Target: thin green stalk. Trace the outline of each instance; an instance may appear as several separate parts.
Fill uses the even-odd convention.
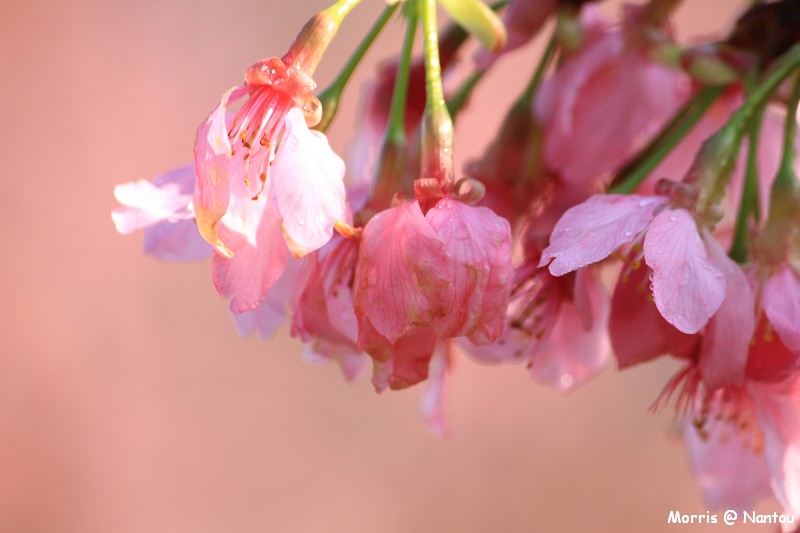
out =
[[[673,118],[662,130],[660,134],[648,144],[639,156],[625,166],[617,175],[615,180],[616,184],[611,187],[608,192],[614,194],[630,194],[651,173],[686,135],[702,117],[713,103],[725,90],[725,86],[712,86],[701,89]]]
[[[797,132],[797,120],[798,102],[800,99],[800,71],[795,76],[792,91],[787,108],[787,112],[784,139],[783,154],[781,164],[781,169],[787,169],[788,172],[781,171],[776,179],[789,180],[794,172],[794,165],[796,157],[796,152],[795,143]]]
[[[762,121],[766,106],[761,106],[754,116],[751,122],[748,135],[748,156],[740,206],[737,215],[734,238],[730,253],[730,257],[741,264],[746,260],[749,241],[748,231],[748,222],[752,216],[757,222],[760,218],[760,209],[758,185],[759,181],[758,170],[758,147]]]
[[[427,99],[423,123],[422,156],[422,178],[435,178],[443,191],[451,191],[455,184],[455,177],[453,157],[453,147],[454,143],[453,124],[446,105],[442,82],[442,71],[439,57],[438,36],[436,16],[437,0],[419,0],[419,12],[421,17],[424,40],[424,51]]]
[[[690,172],[691,178],[685,181],[697,184],[701,192],[697,205],[699,212],[706,212],[713,205],[717,204],[723,196],[738,153],[739,147],[748,125],[757,109],[766,103],[769,97],[783,81],[800,67],[800,44],[796,44],[777,60],[774,67],[765,78],[747,97],[744,103],[718,132],[705,143]]]
[[[386,131],[378,160],[378,173],[375,180],[375,187],[370,204],[375,207],[384,208],[392,198],[400,189],[405,168],[407,141],[405,131],[405,112],[413,47],[417,24],[416,14],[411,10],[406,17],[407,25],[397,70]]]
[[[486,69],[477,69],[471,73],[469,77],[465,80],[447,102],[447,108],[453,122],[455,122],[459,114],[464,108],[476,86],[483,78],[486,72]]]
[[[525,89],[518,99],[518,103],[530,107],[536,92],[543,78],[551,64],[558,48],[558,39],[555,30],[549,40],[546,48],[540,60],[534,73]]]
[[[323,109],[322,119],[315,129],[322,132],[327,131],[337,112],[340,101],[345,88],[355,70],[377,37],[394,14],[400,3],[386,6],[367,34],[361,41],[336,78],[319,96]]]

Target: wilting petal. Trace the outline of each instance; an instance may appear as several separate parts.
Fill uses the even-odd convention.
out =
[[[722,303],[710,321],[703,337],[703,342],[699,362],[699,368],[707,386],[712,389],[729,385],[739,386],[743,384],[750,343],[755,330],[755,299],[745,274],[737,264],[731,260],[713,236],[704,230],[703,238],[710,258],[724,275],[726,291]]]
[[[234,253],[234,257],[228,258],[220,254],[215,254],[212,263],[212,275],[214,283],[220,295],[225,298],[231,298],[230,308],[232,312],[239,313],[254,309],[264,300],[268,291],[284,271],[288,260],[285,245],[279,230],[280,221],[265,204],[255,235],[247,235],[228,229],[227,225],[220,225],[220,235]],[[259,203],[267,204],[264,199],[260,199]]]
[[[414,328],[398,338],[394,344],[389,343],[385,338],[380,336],[372,328],[367,322],[364,326],[364,337],[370,340],[371,344],[365,346],[365,350],[373,357],[373,385],[378,392],[385,390],[387,386],[393,390],[406,388],[427,379],[429,366],[437,338],[435,331],[431,327],[419,328]]]
[[[768,280],[763,289],[761,301],[764,311],[785,346],[790,350],[796,353],[800,353],[800,280],[795,272],[788,266],[784,266]]]
[[[733,422],[708,418],[702,430],[697,429],[692,423],[694,418],[689,416],[684,427],[684,438],[692,467],[698,483],[709,506],[714,509],[733,509],[739,511],[751,511],[756,503],[772,494],[767,464],[762,453],[757,449],[751,432],[745,433]]]
[[[434,320],[444,316],[452,299],[448,264],[444,244],[423,216],[419,205],[415,202],[407,202],[398,206],[378,213],[367,224],[362,234],[355,280],[355,309],[359,324],[359,346],[365,346],[364,324],[369,321],[379,335],[386,338],[393,345],[404,332],[414,327],[431,325]]]
[[[666,322],[655,307],[650,290],[650,269],[641,263],[638,268],[623,271],[614,290],[609,325],[609,333],[613,350],[617,360],[618,368],[623,369],[650,360],[662,355],[670,354],[680,357],[686,357],[691,353],[699,340],[697,336],[691,336],[681,332]]]
[[[550,244],[542,253],[539,266],[545,266],[553,259],[549,268],[552,275],[559,276],[606,258],[622,245],[633,240],[637,234],[644,230],[653,218],[653,212],[668,201],[662,197],[648,197],[633,195],[594,195],[584,202],[567,210],[555,226],[550,238]]]
[[[291,108],[286,117],[286,136],[270,168],[270,179],[276,208],[282,220],[282,227],[289,249],[295,257],[300,257],[322,246],[331,239],[335,222],[345,218],[344,163],[329,146],[327,139],[323,134],[308,129],[303,115],[299,108]]]
[[[437,435],[443,437],[448,434],[448,426],[445,411],[445,406],[449,385],[451,359],[447,347],[443,347],[440,342],[440,347],[434,351],[429,364],[428,377],[420,403],[420,410],[428,428]]]
[[[436,330],[441,338],[466,336],[475,344],[487,344],[498,338],[502,332],[506,307],[512,280],[511,233],[508,221],[496,215],[487,208],[470,206],[458,201],[445,198],[426,214],[425,218],[444,243],[449,267],[449,278],[452,283],[452,297],[447,314],[435,323]]]
[[[656,306],[663,317],[680,331],[691,334],[700,330],[717,310],[725,297],[726,284],[724,275],[709,258],[695,222],[691,215],[684,209],[668,209],[658,214],[651,224],[644,241],[645,260],[653,271],[652,284]]]
[[[566,301],[561,305],[559,313],[549,332],[531,356],[530,373],[537,380],[553,386],[562,392],[568,392],[589,380],[601,370],[611,356],[610,344],[606,330],[609,310],[609,297],[592,270],[586,269],[578,271],[575,281],[575,298],[573,302]]]
[[[211,113],[204,123],[198,128],[194,147],[196,184],[194,194],[194,207],[199,231],[204,238],[226,256],[230,256],[230,251],[219,238],[217,224],[227,211],[230,198],[229,167],[233,155],[228,135],[226,117],[227,106],[248,92],[246,88],[234,87],[223,95],[220,103]]]

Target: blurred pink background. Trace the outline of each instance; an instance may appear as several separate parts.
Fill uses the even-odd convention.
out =
[[[314,367],[300,360],[300,344],[282,330],[272,342],[239,338],[210,281],[208,263],[164,264],[140,254],[141,236],[118,237],[110,220],[114,184],[157,175],[190,161],[194,130],[226,89],[240,80],[245,68],[261,56],[281,55],[303,22],[326,2],[142,0],[137,1],[0,2],[0,220],[5,236],[0,267],[0,532],[172,532],[394,532],[663,531],[693,528],[666,524],[669,510],[703,514],[706,510],[669,416],[649,416],[647,409],[677,366],[667,361],[616,374],[612,370],[567,398],[532,382],[522,367],[482,367],[465,358],[458,359],[448,408],[453,436],[444,441],[427,432],[418,415],[419,388],[376,396],[366,377],[347,386],[335,367]],[[506,60],[478,90],[473,108],[460,119],[457,148],[461,161],[477,155],[502,117],[503,100],[520,91],[539,52],[528,47]],[[679,36],[707,34],[726,26],[745,1],[687,0],[678,17]],[[399,45],[400,27],[394,23],[358,71],[331,136],[333,146],[344,154],[360,87],[378,61]],[[323,88],[384,4],[379,0],[365,0],[346,23],[316,77]]]

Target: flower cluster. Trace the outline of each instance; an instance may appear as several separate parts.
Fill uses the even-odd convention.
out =
[[[232,87],[196,131],[193,163],[154,180],[118,185],[114,193],[122,205],[111,214],[120,234],[144,229],[146,253],[167,260],[211,259],[212,279],[243,336],[256,331],[266,340],[288,318],[292,335],[306,342],[310,359],[336,362],[350,381],[370,362],[375,390],[402,389],[425,381],[422,412],[433,431],[447,432],[442,404],[453,357],[466,356],[491,364],[523,362],[533,378],[567,393],[590,379],[612,359],[620,370],[667,355],[682,361],[682,368],[655,397],[657,408],[670,404],[686,420],[684,432],[693,467],[710,503],[719,507],[748,508],[760,498],[773,496],[789,514],[800,515],[800,183],[797,177],[797,109],[800,98],[800,6],[794,0],[758,1],[743,12],[728,36],[690,45],[674,41],[669,22],[677,0],[654,0],[626,8],[612,21],[592,2],[572,0],[511,0],[491,8],[477,0],[440,0],[455,24],[437,35],[436,0],[391,2],[330,88],[317,94],[313,73],[340,24],[359,0],[341,0],[309,21],[284,56],[260,60],[246,71],[242,85]],[[454,121],[488,70],[550,26],[550,43],[484,151],[457,174],[453,162]],[[325,137],[351,73],[382,27],[401,10],[407,33],[398,58],[384,65],[368,90],[349,166],[332,150]],[[445,95],[442,79],[472,35],[483,47],[471,60],[473,70],[456,90]],[[425,39],[422,58],[411,55],[418,24]]]

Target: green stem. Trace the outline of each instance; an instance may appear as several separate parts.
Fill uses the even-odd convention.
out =
[[[749,127],[748,140],[748,156],[741,201],[736,221],[734,239],[729,256],[736,261],[742,263],[746,260],[749,241],[748,237],[748,224],[751,214],[757,222],[760,218],[760,212],[758,184],[759,180],[758,171],[758,146],[761,127],[765,106],[761,106],[754,116]]]
[[[453,124],[446,105],[442,82],[442,73],[439,56],[436,10],[437,4],[436,0],[419,0],[419,12],[421,16],[424,41],[424,51],[427,98],[423,122],[422,157],[422,178],[435,178],[443,191],[450,191],[455,186],[453,155]]]
[[[370,206],[377,209],[382,209],[386,207],[396,193],[401,189],[406,163],[406,155],[405,112],[409,81],[412,53],[417,24],[417,17],[412,9],[406,17],[407,25],[397,70],[386,131],[379,156],[374,190],[371,196]]]
[[[794,172],[794,166],[796,155],[795,143],[797,132],[797,117],[798,105],[800,98],[800,72],[795,74],[793,86],[787,109],[782,161],[781,162],[781,168],[789,171],[780,171],[777,178],[787,180]]]
[[[768,99],[778,86],[800,66],[800,44],[796,44],[777,60],[775,66],[761,83],[749,94],[741,107],[733,114],[725,125],[704,144],[686,182],[696,183],[700,191],[700,197],[697,204],[698,212],[705,212],[713,205],[717,204],[723,196],[738,153],[739,147],[748,125],[754,114]]]
[[[558,46],[558,39],[555,30],[549,40],[546,48],[541,58],[533,75],[525,89],[518,99],[518,103],[530,107],[536,92],[544,76],[551,64],[555,56]]]
[[[486,69],[476,69],[460,86],[447,102],[447,108],[454,123],[457,119],[458,115],[466,105],[474,89],[483,78],[486,72]]]
[[[713,103],[724,91],[726,87],[712,86],[702,89],[684,106],[662,130],[660,134],[647,145],[640,155],[620,170],[615,180],[616,184],[611,187],[608,192],[612,194],[628,194],[633,192],[639,185],[663,160],[686,135],[702,117]]]
[[[367,34],[361,41],[336,78],[319,96],[323,111],[320,123],[314,128],[324,133],[330,126],[337,112],[340,101],[345,88],[355,70],[377,37],[398,8],[399,4],[389,5],[384,9]]]
[[[407,25],[400,56],[392,98],[386,133],[386,142],[405,145],[406,141],[405,128],[405,110],[409,83],[411,60],[417,23],[416,16],[412,15],[407,18]]]

